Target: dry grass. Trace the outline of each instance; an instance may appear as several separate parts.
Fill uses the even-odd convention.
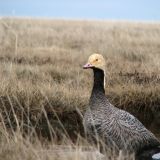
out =
[[[21,19],[0,19],[0,76],[1,80],[0,87],[0,113],[2,129],[1,147],[0,154],[3,159],[12,159],[13,156],[17,159],[47,159],[51,159],[37,152],[46,148],[46,145],[43,146],[42,141],[46,141],[46,137],[52,141],[48,143],[55,144],[64,144],[64,140],[71,145],[71,141],[75,145],[78,140],[77,135],[83,136],[82,117],[84,111],[90,95],[92,84],[92,72],[82,70],[82,65],[86,62],[89,55],[94,52],[102,53],[106,57],[107,63],[106,69],[107,73],[107,80],[106,93],[110,101],[118,107],[127,110],[136,116],[150,129],[159,136],[160,134],[159,126],[160,124],[160,66],[160,23],[140,23],[118,22],[86,21],[41,20]],[[27,136],[37,138],[34,143],[27,139]],[[27,135],[26,140],[22,138],[22,134]],[[18,140],[17,138],[17,127],[18,129]],[[77,159],[73,155],[72,159]],[[5,155],[9,152],[12,154]],[[82,148],[77,146],[78,149]]]

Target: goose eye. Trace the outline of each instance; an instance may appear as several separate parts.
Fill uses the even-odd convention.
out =
[[[98,61],[98,59],[95,60]]]

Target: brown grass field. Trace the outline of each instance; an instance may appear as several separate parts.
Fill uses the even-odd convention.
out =
[[[115,105],[128,111],[140,119],[145,126],[160,137],[160,37],[160,23],[134,22],[98,21],[45,20],[35,19],[17,19],[1,18],[0,23],[0,108],[0,159],[7,160],[25,160],[32,159],[36,160],[83,159],[83,160],[96,159],[90,152],[84,157],[83,146],[89,147],[89,144],[86,142],[82,124],[82,117],[89,99],[92,87],[92,72],[81,69],[87,60],[89,55],[95,52],[101,53],[105,56],[107,63],[106,72],[106,94],[109,100]],[[116,157],[111,158],[116,160],[133,159],[133,157],[127,158],[120,154]],[[70,150],[71,155],[65,150]]]

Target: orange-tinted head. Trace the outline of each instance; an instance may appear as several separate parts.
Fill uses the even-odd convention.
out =
[[[104,71],[105,69],[105,65],[106,65],[104,57],[100,54],[94,53],[96,54],[92,54],[89,58],[87,64],[86,64],[82,67],[85,69],[92,68],[96,68],[100,69]]]

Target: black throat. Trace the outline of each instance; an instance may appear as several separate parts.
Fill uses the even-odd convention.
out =
[[[104,79],[105,74],[104,76],[104,71],[100,69],[94,68],[93,67],[94,77],[94,82],[93,87],[92,94],[97,94],[95,93],[99,94],[102,93],[100,94],[105,94],[104,83],[105,77]]]

